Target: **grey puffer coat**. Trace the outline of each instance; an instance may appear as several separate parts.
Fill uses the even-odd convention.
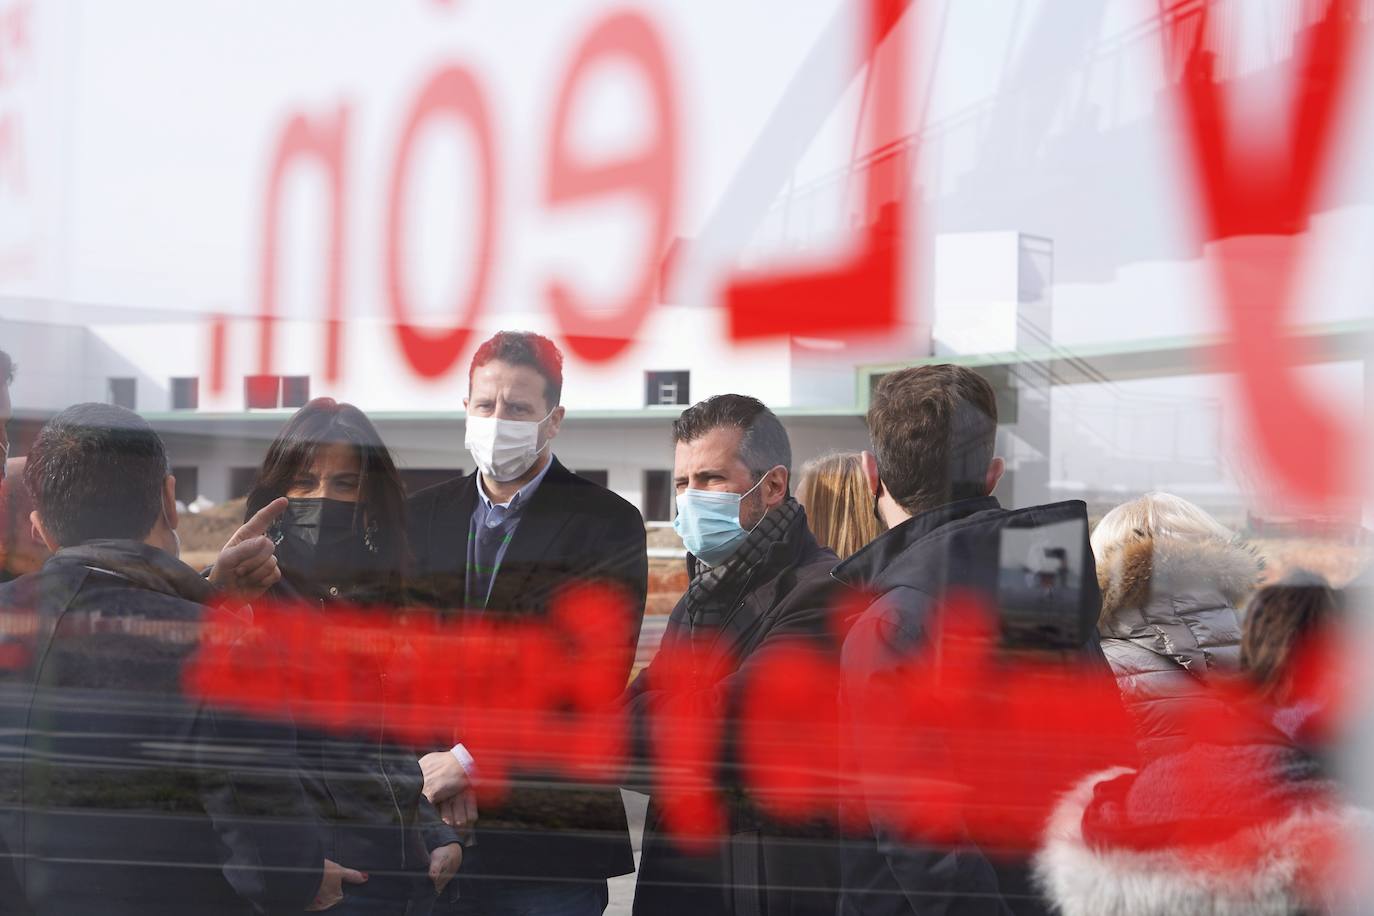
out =
[[[1256,585],[1263,562],[1247,547],[1218,540],[1139,538],[1107,549],[1098,560],[1097,571],[1104,601],[1099,626],[1103,651],[1112,667],[1126,706],[1136,721],[1141,755],[1146,759],[1186,748],[1188,717],[1204,715],[1211,700],[1205,683],[1213,672],[1232,673],[1239,669],[1240,620],[1237,609]]]

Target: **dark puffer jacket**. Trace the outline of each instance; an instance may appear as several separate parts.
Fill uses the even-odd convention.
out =
[[[110,916],[193,913],[220,916],[302,912],[318,890],[324,857],[317,824],[296,768],[296,733],[289,723],[256,721],[204,702],[183,689],[184,668],[197,649],[205,603],[213,598],[211,586],[170,554],[135,541],[95,540],[56,552],[40,570],[0,587],[0,616],[32,635],[26,664],[0,682],[0,799],[17,806],[6,819],[9,846],[28,902],[36,914]],[[11,881],[0,913],[25,912]]]
[[[1103,651],[1112,667],[1127,708],[1136,720],[1142,757],[1149,758],[1184,749],[1187,743],[1187,718],[1205,711],[1211,699],[1205,682],[1213,672],[1231,673],[1239,670],[1240,619],[1236,609],[1257,583],[1262,561],[1246,547],[1215,540],[1141,538],[1108,548],[1098,560],[1097,571],[1104,602],[1099,627]]]

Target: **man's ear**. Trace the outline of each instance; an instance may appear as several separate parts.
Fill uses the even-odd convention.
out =
[[[869,492],[876,497],[881,495],[882,487],[875,455],[867,450],[862,450],[860,455],[862,470],[867,481]]]
[[[33,510],[30,514],[29,518],[31,523],[32,530],[37,533],[39,538],[49,551],[54,552],[61,549],[61,545],[54,539],[49,534],[37,510]]]
[[[1003,457],[994,457],[989,466],[986,479],[986,494],[991,495],[997,486],[1005,471],[1006,467]]]
[[[554,407],[550,414],[549,422],[547,430],[547,439],[552,439],[556,437],[561,429],[561,425],[566,413],[565,409],[561,404]]]
[[[179,518],[176,505],[176,484],[175,477],[169,474],[164,480],[164,484],[162,496],[163,510],[169,530],[176,530],[179,523]]]
[[[766,510],[780,504],[786,499],[790,480],[789,470],[780,465],[770,470],[765,477],[760,488],[762,501]]]

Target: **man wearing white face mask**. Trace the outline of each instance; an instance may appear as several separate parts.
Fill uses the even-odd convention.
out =
[[[820,546],[809,531],[804,510],[789,494],[791,451],[787,433],[776,416],[756,398],[725,393],[686,409],[673,425],[678,516],[674,524],[688,550],[689,588],[672,612],[659,653],[622,697],[634,729],[635,755],[654,772],[651,735],[677,728],[678,719],[705,716],[721,731],[720,747],[737,747],[743,725],[738,718],[747,690],[758,687],[761,660],[780,647],[802,645],[833,656],[838,651],[830,621],[834,552]],[[667,830],[658,794],[674,775],[662,767],[647,789],[651,794],[633,911],[640,916],[719,914],[764,914],[768,916],[834,915],[839,873],[838,842],[826,823],[780,824],[765,816],[725,753],[714,770],[720,797],[727,799],[726,833],[696,850],[677,843]],[[819,747],[797,765],[819,775],[812,801],[823,804],[828,795],[823,774],[835,771],[834,747]],[[686,654],[693,659],[691,678],[684,682],[676,662]],[[827,724],[817,709],[817,734],[825,734]]]
[[[478,470],[417,493],[410,501],[410,541],[415,563],[413,579],[419,601],[484,617],[544,618],[561,591],[583,582],[609,585],[620,594],[628,613],[620,685],[628,680],[647,591],[646,531],[639,511],[615,494],[565,469],[551,449],[561,427],[562,355],[551,341],[534,333],[502,331],[478,347],[470,366],[465,441]],[[617,788],[579,789],[536,774],[520,774],[501,809],[476,811],[470,780],[480,777],[482,749],[462,744],[461,723],[456,723],[458,745],[422,757],[426,795],[452,825],[476,832],[477,843],[465,853],[456,902],[441,901],[438,912],[494,914],[539,913],[595,916],[607,905],[607,878],[634,872],[626,815]]]

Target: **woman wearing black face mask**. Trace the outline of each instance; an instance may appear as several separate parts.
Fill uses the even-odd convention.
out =
[[[404,491],[392,458],[370,421],[357,407],[324,398],[311,401],[292,418],[271,446],[247,503],[247,518],[280,496],[288,497],[288,508],[267,534],[274,541],[282,579],[264,598],[326,615],[337,607],[363,607],[379,612],[401,605],[407,554]],[[308,786],[326,829],[325,843],[336,862],[369,875],[364,885],[346,885],[343,900],[328,908],[336,913],[424,914],[462,861],[458,837],[422,795],[423,776],[414,750],[391,744],[386,733],[386,704],[374,727],[348,735],[300,735]],[[386,696],[385,684],[374,685]]]

